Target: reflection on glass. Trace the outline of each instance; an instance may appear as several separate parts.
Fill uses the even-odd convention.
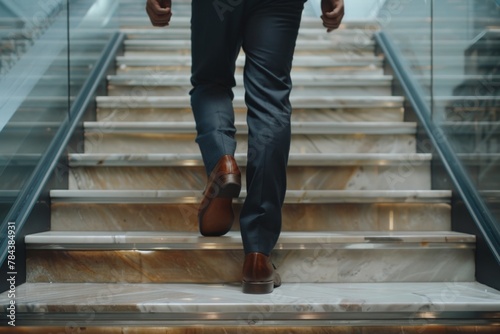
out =
[[[499,117],[500,105],[500,1],[492,0],[435,0],[423,1],[386,1],[378,17],[382,27],[403,53],[405,60],[410,66],[413,75],[421,85],[428,99],[433,121],[440,126],[480,193],[500,223],[500,121]]]
[[[68,105],[68,86],[67,53],[66,1],[33,2],[29,1],[0,1],[0,136],[0,219],[0,223],[5,218],[17,195],[29,178],[42,154],[47,148],[65,115]]]
[[[118,7],[118,0],[53,0],[49,1],[9,0],[0,0],[0,205],[0,223],[4,221],[19,193],[23,188],[58,130],[61,123],[67,118],[73,99],[77,95],[110,36],[118,29],[115,13]]]
[[[433,116],[436,123],[440,124],[477,188],[500,223],[500,173],[500,119],[498,119],[500,88],[500,6],[497,0],[457,0],[455,1],[433,1],[434,16],[433,25],[433,94],[434,105]]]

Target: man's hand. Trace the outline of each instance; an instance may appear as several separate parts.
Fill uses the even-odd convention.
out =
[[[171,7],[171,0],[147,0],[146,7],[146,11],[150,19],[153,26],[159,27],[163,27],[169,25],[170,20],[172,16]]]
[[[321,18],[323,21],[323,26],[327,28],[327,32],[330,32],[336,29],[340,26],[342,19],[344,15],[344,0],[321,0],[321,4],[322,14]]]

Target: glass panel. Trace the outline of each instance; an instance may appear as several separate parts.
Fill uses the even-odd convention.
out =
[[[0,0],[0,205],[0,222],[4,221],[19,193],[29,179],[38,163],[52,141],[61,123],[68,117],[71,104],[99,57],[110,36],[118,30],[118,22],[116,13],[118,9],[118,0],[46,0],[40,1],[18,0]]]
[[[33,2],[28,0],[1,0],[0,5],[0,147],[0,223],[4,220],[18,194],[32,173],[41,156],[46,150],[65,115],[68,105],[67,34],[67,10],[66,1],[58,0]]]
[[[426,96],[431,96],[431,40],[432,36],[431,31],[431,23],[432,7],[430,1],[422,0],[407,1],[405,0],[390,0],[385,2],[378,15],[378,20],[382,28],[396,45],[402,53],[404,59],[411,69],[413,74],[422,87]]]
[[[433,34],[434,76],[433,83],[434,105],[434,119],[443,129],[473,181],[500,223],[500,99],[500,1],[490,0],[458,0],[450,1],[434,0],[433,7],[435,14]]]
[[[119,0],[97,0],[93,1],[83,0],[74,0],[70,2],[69,12],[70,38],[70,59],[71,97],[73,98],[77,95],[94,65],[101,56],[102,51],[113,33],[119,30],[117,13],[119,6]]]

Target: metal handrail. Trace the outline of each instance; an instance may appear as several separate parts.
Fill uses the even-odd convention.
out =
[[[461,163],[456,153],[453,149],[442,129],[432,120],[432,114],[425,95],[421,87],[411,74],[411,71],[402,54],[394,44],[386,33],[382,31],[375,34],[375,40],[383,52],[395,75],[402,87],[406,97],[413,108],[422,125],[433,144],[458,193],[462,198],[474,221],[485,240],[496,260],[500,265],[500,233],[496,225],[496,221],[486,204],[482,199],[476,187]]]

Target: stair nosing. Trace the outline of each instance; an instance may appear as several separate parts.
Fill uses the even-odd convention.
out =
[[[292,134],[355,134],[398,135],[411,135],[416,134],[417,124],[412,122],[291,122],[291,128]],[[180,122],[155,122],[151,121],[145,122],[125,122],[101,121],[99,122],[84,122],[84,128],[86,133],[98,132],[103,133],[161,133],[192,134],[196,133],[196,127],[195,122],[186,121]],[[235,122],[235,127],[238,133],[248,133],[247,122]]]
[[[285,197],[285,204],[320,204],[343,203],[449,203],[451,199],[451,191],[443,190],[361,190],[288,190]],[[91,203],[114,204],[124,203],[151,204],[198,204],[202,197],[202,190],[169,190],[51,190],[50,195],[53,203]],[[242,190],[239,198],[235,199],[235,203],[243,203],[247,191]]]
[[[240,231],[229,232],[221,237],[205,237],[196,232],[127,231],[113,232],[85,231],[55,231],[30,234],[24,238],[28,249],[63,250],[155,250],[243,250]],[[282,232],[274,249],[278,251],[285,250],[324,249],[344,249],[348,250],[371,249],[474,249],[476,239],[474,235],[448,231],[418,232],[331,232],[327,231],[309,232],[297,231],[299,232]]]
[[[466,316],[468,321],[464,323],[470,326],[471,311],[477,317],[478,325],[498,319],[500,306],[500,292],[477,282],[467,282],[351,283],[284,283],[275,293],[267,295],[241,295],[241,284],[219,284],[165,283],[161,284],[119,283],[114,284],[100,283],[27,283],[18,287],[17,312],[22,315],[30,314],[31,320],[45,326],[48,320],[64,325],[71,321],[79,321],[83,316],[92,315],[93,325],[109,325],[110,321],[114,324],[130,325],[130,321],[145,325],[152,323],[165,326],[176,324],[181,326],[202,324],[221,326],[225,324],[247,329],[256,324],[241,320],[253,314],[259,317],[256,326],[263,325],[308,326],[321,325],[329,327],[355,321],[359,325],[393,324],[401,326],[408,325],[408,319],[418,319],[417,324],[440,324],[444,321],[455,326]],[[0,295],[0,304],[5,308],[9,306],[8,291]],[[100,303],[89,303],[89,299]],[[58,314],[62,310],[64,315]]]
[[[294,86],[315,86],[336,87],[355,86],[384,87],[392,84],[393,77],[385,75],[364,75],[355,77],[351,76],[334,74],[330,75],[322,75],[312,74],[308,75],[302,74],[297,75],[292,75],[292,79]],[[107,78],[108,84],[117,87],[134,87],[138,85],[142,87],[188,86],[191,87],[190,74],[180,75],[156,75],[153,77],[146,77],[139,75],[127,74],[125,75],[109,75]],[[237,85],[243,86],[243,77],[237,74],[236,79]]]
[[[357,165],[357,164],[383,166],[408,165],[414,166],[413,162],[420,163],[426,163],[432,161],[432,154],[413,153],[411,154],[404,153],[398,154],[368,154],[364,153],[356,154],[331,154],[319,153],[315,154],[311,153],[306,154],[296,153],[289,154],[288,166],[334,166]],[[199,154],[106,154],[68,154],[70,167],[106,166],[164,166],[177,166],[181,167],[194,166],[203,166],[202,156]],[[246,164],[247,159],[247,155],[243,153],[238,153],[234,155],[236,160],[239,164]]]
[[[378,108],[403,108],[404,97],[398,96],[372,96],[364,97],[354,96],[334,97],[316,96],[318,97],[304,96],[290,96],[290,102],[295,109],[304,108],[310,109],[321,108],[367,108],[371,109]],[[189,96],[172,97],[164,96],[145,97],[140,99],[130,96],[97,96],[96,101],[99,108],[127,109],[127,110],[144,107],[167,108],[191,108],[191,105]],[[233,106],[237,108],[247,107],[243,97],[238,96],[233,99]]]
[[[311,68],[322,67],[361,67],[374,65],[378,67],[381,67],[383,63],[383,58],[376,56],[359,56],[347,59],[344,55],[322,56],[303,56],[299,55],[294,57],[294,66]],[[154,65],[157,66],[191,66],[191,56],[175,55],[167,55],[169,54],[161,56],[141,56],[129,55],[116,57],[116,62],[118,67],[146,67]],[[245,62],[245,56],[239,56],[236,61],[236,67],[242,67]]]

